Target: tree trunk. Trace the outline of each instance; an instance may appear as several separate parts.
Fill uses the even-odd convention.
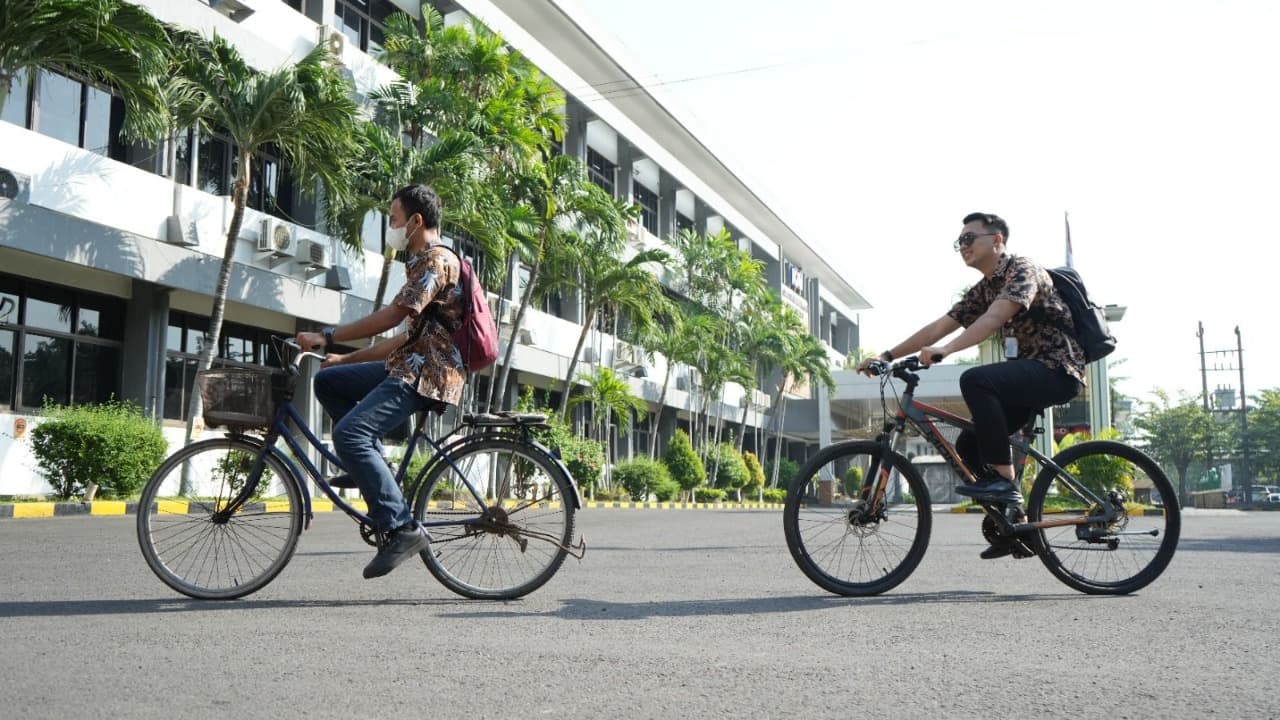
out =
[[[11,90],[11,84],[15,75],[8,73],[0,72],[0,114],[2,114]]]
[[[751,406],[751,389],[744,389],[746,397],[742,411],[740,423],[740,429],[738,441],[738,450],[739,454],[743,454],[747,423],[748,414]]]
[[[562,418],[567,417],[567,407],[571,391],[573,387],[573,375],[581,353],[594,320],[597,309],[593,306],[589,306],[587,313],[565,377],[562,395],[558,412]]]
[[[670,379],[672,375],[675,363],[668,357],[666,372],[657,405],[658,409],[656,415],[660,422],[662,412],[665,406],[665,402],[667,397]],[[650,458],[656,458],[656,449],[659,429],[655,427],[651,433],[649,453]]]
[[[498,381],[490,388],[489,411],[494,412],[500,409],[505,393],[505,387],[508,379],[514,352],[526,313],[532,298],[533,292],[541,262],[546,240],[546,230],[544,229],[530,273],[528,282],[521,299],[520,305],[512,324],[512,329],[507,348],[502,364],[502,369],[498,377]]]
[[[197,370],[202,371],[210,368],[218,344],[225,311],[226,298],[234,254],[243,220],[247,194],[250,154],[241,152],[237,168],[237,175],[233,187],[233,211],[215,288],[208,332],[198,360]],[[202,399],[194,384],[189,403],[184,444],[189,444],[194,431],[195,420],[202,413]],[[189,480],[184,476],[180,492],[185,495],[190,493]]]
[[[392,256],[387,254],[385,248],[383,251],[383,263],[379,281],[374,300],[374,310],[375,312],[383,307],[387,288],[389,281],[389,275],[393,260]]]
[[[771,477],[769,483],[769,487],[776,487],[779,473],[779,463],[781,452],[781,438],[783,406],[782,401],[786,380],[785,375],[773,402],[774,413],[775,441],[774,456]],[[768,436],[766,432],[765,443],[767,448]]]

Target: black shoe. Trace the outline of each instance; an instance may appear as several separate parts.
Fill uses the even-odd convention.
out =
[[[406,560],[426,549],[429,543],[426,530],[415,522],[405,528],[391,532],[387,544],[380,548],[372,561],[364,568],[363,577],[369,579],[386,575]]]
[[[983,550],[980,554],[980,559],[997,559],[1012,554],[1014,551],[1012,544],[1005,544],[994,544]]]
[[[956,493],[976,500],[999,503],[1010,505],[1021,505],[1023,499],[1019,489],[1013,482],[995,474],[985,475],[974,483],[961,485],[955,488]]]
[[[357,489],[358,485],[353,477],[347,474],[343,474],[330,478],[326,481],[330,487],[337,489]]]

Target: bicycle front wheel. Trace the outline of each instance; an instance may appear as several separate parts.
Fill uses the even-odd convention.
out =
[[[431,574],[452,592],[474,599],[511,599],[523,596],[545,584],[559,569],[570,549],[574,530],[575,493],[569,480],[552,458],[533,445],[507,438],[488,438],[462,446],[455,454],[428,466],[415,503],[415,518],[424,524],[432,541],[422,557]]]
[[[1055,456],[1052,461],[1119,514],[1112,521],[1041,528],[1032,539],[1043,564],[1058,580],[1077,590],[1091,594],[1129,594],[1151,583],[1165,570],[1175,552],[1180,533],[1180,511],[1176,493],[1166,474],[1150,457],[1136,449],[1113,441],[1089,441],[1072,446]],[[1053,467],[1045,467],[1037,476],[1026,507],[1030,522],[1067,520],[1080,515],[1099,515],[1108,510],[1064,481]]]
[[[182,594],[201,599],[233,599],[261,589],[279,574],[292,557],[303,522],[303,502],[284,465],[269,454],[254,498],[229,515],[224,509],[239,495],[263,447],[240,437],[205,440],[185,447],[166,460],[144,486],[137,510],[137,534],[142,553],[151,570],[165,583]]]
[[[821,451],[801,468],[788,492],[784,508],[784,532],[791,555],[804,574],[823,589],[845,596],[877,595],[899,585],[915,570],[924,555],[931,532],[930,498],[922,478],[906,458],[870,441],[854,441],[833,445]],[[874,497],[875,477],[869,476],[873,469],[884,478],[884,491]]]

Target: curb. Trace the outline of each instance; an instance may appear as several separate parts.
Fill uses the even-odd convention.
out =
[[[90,516],[113,516],[136,515],[138,506],[137,501],[94,501],[90,502],[39,502],[0,504],[0,519],[15,519]],[[779,503],[750,503],[738,504],[714,503],[669,502],[582,501],[582,509],[728,510],[732,511],[781,510],[784,506]],[[336,508],[330,500],[312,499],[312,513],[325,513],[334,512]],[[181,501],[159,501],[166,505],[166,511],[173,514],[187,514],[188,504]],[[268,502],[247,503],[246,508],[252,510],[265,510],[274,503]],[[349,500],[349,505],[362,512],[367,512],[367,505],[361,500]]]

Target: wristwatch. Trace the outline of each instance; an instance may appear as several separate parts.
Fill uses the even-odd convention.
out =
[[[328,353],[332,351],[334,344],[334,336],[335,328],[332,326],[323,327],[322,333],[325,340],[325,352]]]
[[[892,363],[894,358],[890,351],[886,350],[881,353],[880,356],[881,359],[888,363]]]

